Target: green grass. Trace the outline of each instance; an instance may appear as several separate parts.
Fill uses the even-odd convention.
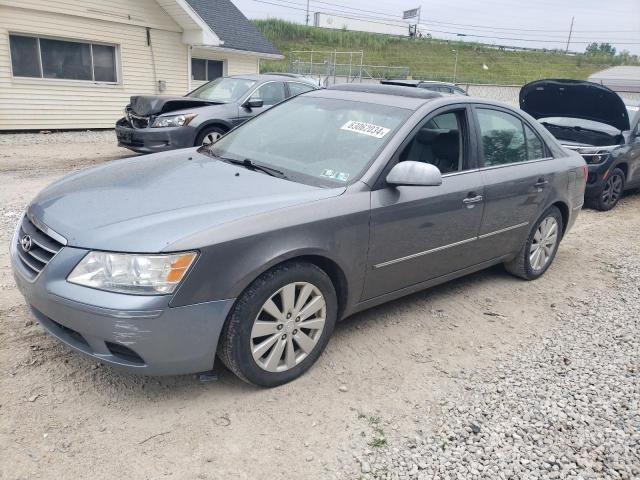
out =
[[[256,25],[286,58],[280,61],[261,61],[261,71],[289,71],[291,52],[314,50],[324,52],[314,54],[316,73],[327,72],[321,61],[331,58],[331,52],[363,51],[363,65],[408,67],[404,72],[409,78],[453,81],[456,55],[454,49],[458,52],[456,82],[514,84],[522,84],[539,78],[562,78],[585,79],[591,74],[619,62],[618,57],[588,56],[583,54],[571,56],[555,51],[502,51],[473,43],[426,39],[412,41],[407,38],[387,35],[310,27],[276,19],[254,21]],[[369,70],[376,76],[396,77],[403,76],[401,70],[377,68]],[[338,55],[338,63],[349,63],[349,55]],[[309,55],[293,55],[304,63],[310,61]],[[359,65],[361,56],[355,55],[353,61]]]

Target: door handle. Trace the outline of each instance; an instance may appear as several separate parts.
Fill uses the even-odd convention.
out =
[[[467,197],[463,199],[463,204],[467,205],[471,205],[471,206],[475,204],[483,201],[483,196],[481,195],[477,195],[473,196],[467,196]]]
[[[536,182],[534,186],[539,189],[541,189],[543,188],[549,183],[548,180],[547,180],[543,178],[539,178],[537,182]]]

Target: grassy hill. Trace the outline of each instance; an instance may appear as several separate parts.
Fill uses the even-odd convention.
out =
[[[456,82],[512,84],[522,84],[539,78],[564,78],[585,79],[591,74],[609,66],[613,58],[583,55],[568,55],[555,51],[506,51],[474,43],[430,39],[410,40],[406,37],[310,27],[275,19],[254,21],[256,25],[266,36],[286,57],[283,61],[261,61],[261,71],[289,71],[291,52],[315,50],[323,53],[314,53],[315,72],[320,74],[326,70],[321,61],[331,58],[331,52],[363,51],[362,64],[372,66],[364,69],[376,76],[397,77],[407,74],[412,78],[452,81],[456,70]],[[310,54],[294,54],[293,58],[301,61],[300,70],[309,69]],[[337,54],[337,63],[349,63],[349,54]],[[353,57],[353,63],[360,64],[360,54]],[[408,67],[404,69],[388,69],[381,66]],[[343,71],[349,68],[344,66]]]

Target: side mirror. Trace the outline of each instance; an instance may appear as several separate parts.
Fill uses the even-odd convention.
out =
[[[252,108],[260,108],[264,106],[264,101],[261,99],[256,98],[252,99],[250,97],[243,105],[243,107],[251,109]]]
[[[433,165],[421,162],[411,161],[403,161],[395,165],[388,174],[386,178],[387,183],[391,185],[398,186],[404,185],[409,186],[438,186],[442,184],[442,175],[439,169]]]

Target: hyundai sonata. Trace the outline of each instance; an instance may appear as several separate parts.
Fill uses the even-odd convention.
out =
[[[100,361],[143,374],[180,374],[212,370],[216,354],[239,378],[260,386],[276,386],[298,377],[316,361],[326,345],[337,321],[359,311],[502,262],[516,276],[531,280],[541,277],[552,263],[561,241],[582,207],[587,171],[583,157],[564,148],[529,115],[495,102],[406,87],[352,85],[305,93],[257,116],[208,147],[172,151],[118,161],[72,174],[46,188],[30,203],[11,243],[11,258],[17,284],[41,325],[64,343]]]

